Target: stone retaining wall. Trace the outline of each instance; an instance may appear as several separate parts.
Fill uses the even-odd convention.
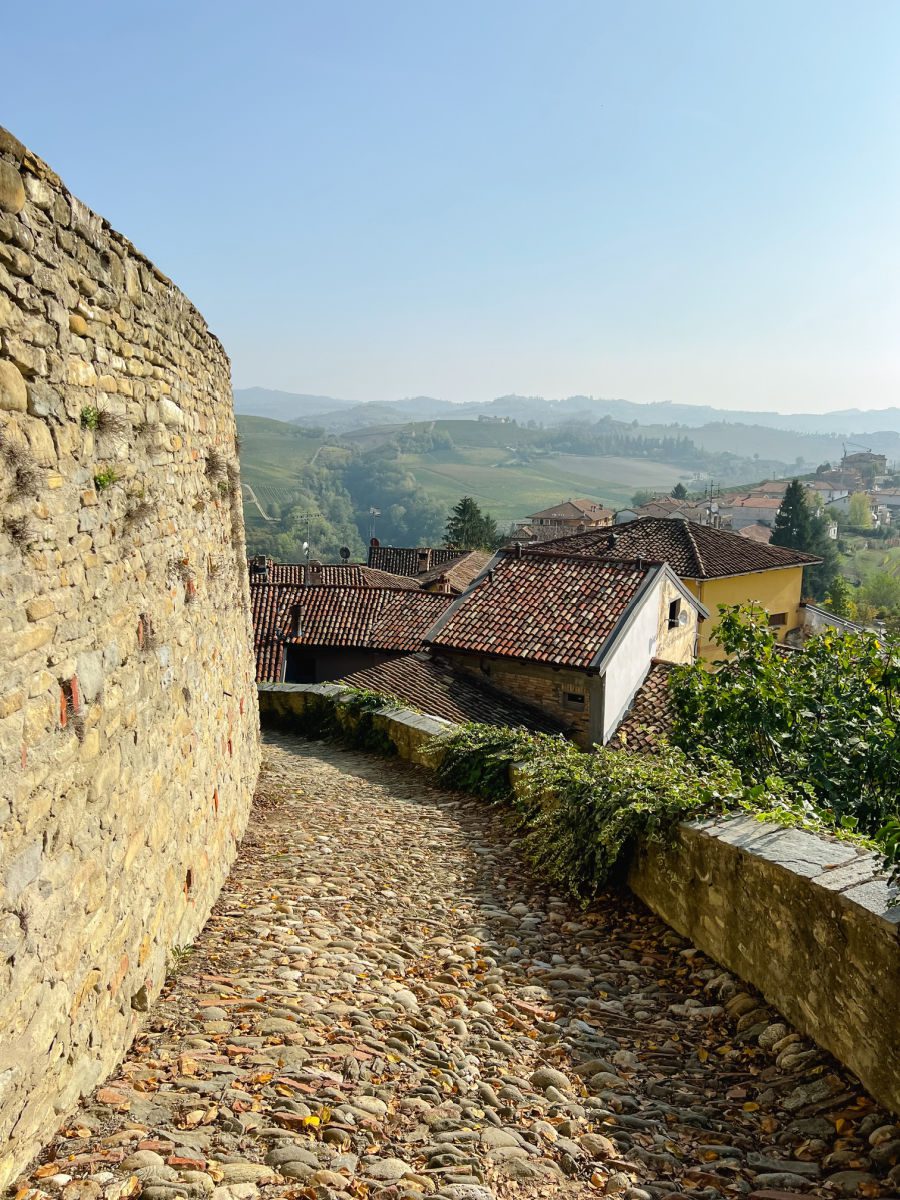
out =
[[[630,865],[629,882],[635,893],[656,913],[716,961],[756,987],[790,1021],[856,1073],[877,1100],[900,1114],[900,908],[888,908],[889,891],[876,856],[845,842],[740,816],[697,824],[681,824],[673,843],[640,845]],[[403,710],[384,709],[374,717],[402,758],[433,768],[437,763],[423,748],[429,737],[453,727],[444,721]],[[339,684],[275,685],[259,686],[262,719],[289,723],[292,713],[300,717],[311,700],[338,700],[344,689]]]
[[[0,128],[0,1187],[23,1165],[77,1101],[115,1066],[165,977],[170,947],[190,942],[205,922],[244,829],[258,766],[258,722],[229,361],[198,312],[160,271],[70,193],[50,168]]]

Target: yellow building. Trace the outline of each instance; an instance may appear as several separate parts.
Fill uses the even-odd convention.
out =
[[[701,624],[698,654],[710,661],[724,656],[711,641],[719,620],[718,605],[758,603],[769,612],[771,625],[778,631],[779,642],[804,625],[802,605],[804,568],[822,561],[807,553],[753,541],[731,532],[676,519],[647,517],[603,530],[592,530],[544,544],[544,548],[622,559],[666,562],[711,615]]]

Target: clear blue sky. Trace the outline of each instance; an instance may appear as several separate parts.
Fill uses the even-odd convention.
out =
[[[297,0],[290,2],[45,3],[18,6],[4,59],[0,121],[51,163],[71,188],[140,246],[199,306],[232,355],[235,383],[375,400],[424,393],[462,401],[514,391],[558,396],[574,393],[803,411],[900,403],[900,10],[897,0],[750,0],[615,0]]]

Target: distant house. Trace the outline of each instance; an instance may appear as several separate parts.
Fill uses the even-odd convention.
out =
[[[849,454],[844,454],[841,465],[843,471],[857,471],[868,484],[873,483],[876,477],[885,475],[887,471],[887,459],[885,455],[866,450]]]
[[[828,512],[832,514],[838,512],[845,516],[849,515],[851,502],[856,495],[864,495],[868,505],[872,528],[879,528],[892,524],[892,513],[894,509],[887,501],[885,494],[881,491],[874,491],[866,493],[856,491],[832,502],[826,506]]]
[[[778,496],[767,492],[755,491],[741,495],[723,496],[720,502],[721,510],[728,517],[730,526],[733,531],[738,532],[746,526],[761,523],[773,525],[777,514],[783,500],[783,492]]]
[[[851,489],[844,484],[831,482],[825,479],[818,478],[804,483],[808,491],[816,497],[822,505],[826,505],[849,495]]]
[[[258,682],[319,682],[339,679],[364,668],[374,666],[398,656],[423,650],[425,634],[450,603],[453,597],[409,588],[283,583],[251,583],[251,600]]]
[[[533,530],[548,529],[558,530],[560,534],[569,529],[573,530],[604,527],[612,524],[615,515],[613,511],[593,501],[584,499],[566,500],[553,507],[528,515],[526,524]]]
[[[896,522],[900,516],[900,488],[892,487],[883,487],[874,490],[871,494],[871,498],[876,504],[884,507],[891,515],[892,523]]]
[[[444,547],[397,547],[370,545],[368,552],[368,570],[409,580],[412,586],[430,592],[442,592],[457,595],[466,589],[491,557],[491,551],[465,551]]]
[[[706,614],[705,608],[667,565],[659,561],[613,561],[584,554],[522,546],[499,552],[469,591],[458,598],[436,622],[426,639],[433,656],[459,673],[477,679],[571,727],[573,739],[583,746],[609,741],[648,674],[654,657],[675,662],[693,661],[700,621]]]
[[[697,524],[718,527],[721,523],[721,517],[719,501],[705,498],[698,500],[680,499],[662,496],[654,499],[636,508],[619,510],[616,514],[615,523],[621,524],[644,517],[659,517],[688,520]]]
[[[743,526],[737,532],[744,538],[764,544],[769,544],[771,540],[773,531],[771,526],[764,523],[758,522]]]
[[[822,561],[814,555],[754,541],[731,531],[701,526],[679,519],[643,518],[607,531],[584,532],[548,544],[548,548],[568,553],[630,560],[665,561],[712,615],[702,625],[698,653],[709,660],[724,657],[718,647],[711,644],[711,637],[718,623],[717,606],[757,602],[769,612],[771,625],[777,629],[781,641],[804,624],[801,602],[803,594],[803,568]]]

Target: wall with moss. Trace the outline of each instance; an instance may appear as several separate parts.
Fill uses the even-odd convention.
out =
[[[246,822],[258,764],[258,722],[229,361],[198,311],[157,268],[70,193],[51,169],[0,128],[0,998],[0,1186],[23,1164],[77,1101],[114,1067],[164,978],[170,946],[190,942],[202,925],[225,877]]]

